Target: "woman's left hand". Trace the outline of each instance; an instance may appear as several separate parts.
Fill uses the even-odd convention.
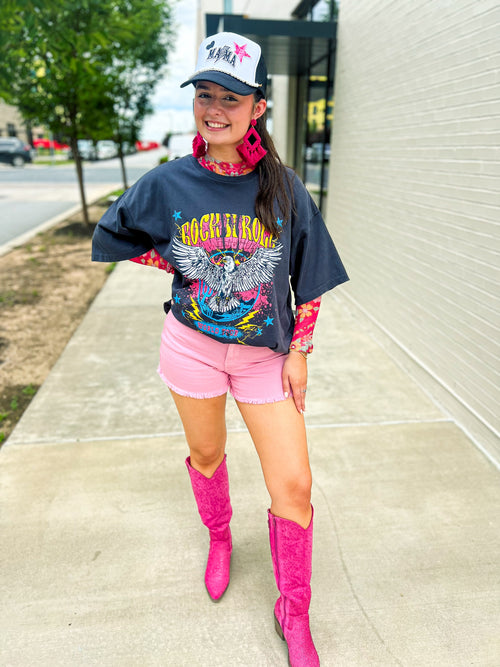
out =
[[[305,410],[305,401],[307,385],[307,362],[300,352],[290,351],[283,365],[282,379],[284,392],[287,397],[292,394],[298,412],[303,413]]]

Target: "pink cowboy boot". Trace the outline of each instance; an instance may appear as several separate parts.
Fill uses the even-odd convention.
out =
[[[185,459],[198,509],[202,522],[209,530],[210,540],[210,545],[205,575],[205,585],[212,600],[217,603],[226,591],[229,583],[232,542],[229,524],[232,515],[232,511],[229,495],[229,486],[226,462],[226,455],[211,478],[206,477],[192,467],[190,463],[190,457]]]
[[[320,663],[310,632],[308,611],[311,597],[310,581],[311,575],[313,520],[312,516],[309,527],[305,529],[293,521],[277,517],[268,510],[270,544],[275,578],[280,594],[274,609],[276,631],[281,638],[286,641],[288,649],[288,659],[290,667],[319,667]]]

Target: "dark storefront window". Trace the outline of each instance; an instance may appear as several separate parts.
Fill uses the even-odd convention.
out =
[[[333,83],[327,75],[310,74],[308,81],[308,88],[306,106],[306,117],[305,140],[303,150],[303,173],[306,184],[320,209],[325,210],[325,199],[327,191],[329,163],[330,157],[330,138],[334,107],[333,92]],[[326,62],[321,63],[326,67]]]
[[[305,126],[301,134],[304,138],[302,149],[302,172],[305,183],[320,209],[324,212],[326,208],[330,154],[330,138],[334,112],[334,66],[335,62],[334,39],[332,34],[332,39],[326,42],[323,54],[318,56],[310,65],[307,75],[307,91],[304,109],[304,120]],[[307,13],[302,17],[312,21],[332,21],[336,19],[338,4],[333,0],[321,0],[317,2],[311,2],[307,8]]]

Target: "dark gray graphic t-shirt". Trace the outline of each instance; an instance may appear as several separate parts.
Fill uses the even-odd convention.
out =
[[[180,322],[221,342],[267,347],[279,352],[287,352],[293,331],[292,292],[296,306],[310,301],[348,279],[347,275],[319,211],[298,177],[290,171],[295,207],[289,219],[283,220],[277,213],[276,220],[282,231],[277,239],[269,233],[256,216],[254,203],[258,187],[258,174],[254,172],[245,176],[233,177],[216,174],[202,167],[194,157],[188,156],[153,169],[122,195],[103,216],[94,233],[92,259],[96,261],[116,261],[137,257],[153,248],[176,269],[172,285],[172,312]]]

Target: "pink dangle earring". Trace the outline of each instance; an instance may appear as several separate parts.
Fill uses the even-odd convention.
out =
[[[193,157],[198,158],[205,156],[207,149],[207,143],[201,134],[198,131],[192,142],[193,152]]]
[[[263,148],[261,138],[255,128],[257,121],[252,119],[250,126],[245,136],[244,136],[242,144],[236,147],[237,151],[243,160],[250,168],[254,168],[261,159],[267,154],[267,150]]]

